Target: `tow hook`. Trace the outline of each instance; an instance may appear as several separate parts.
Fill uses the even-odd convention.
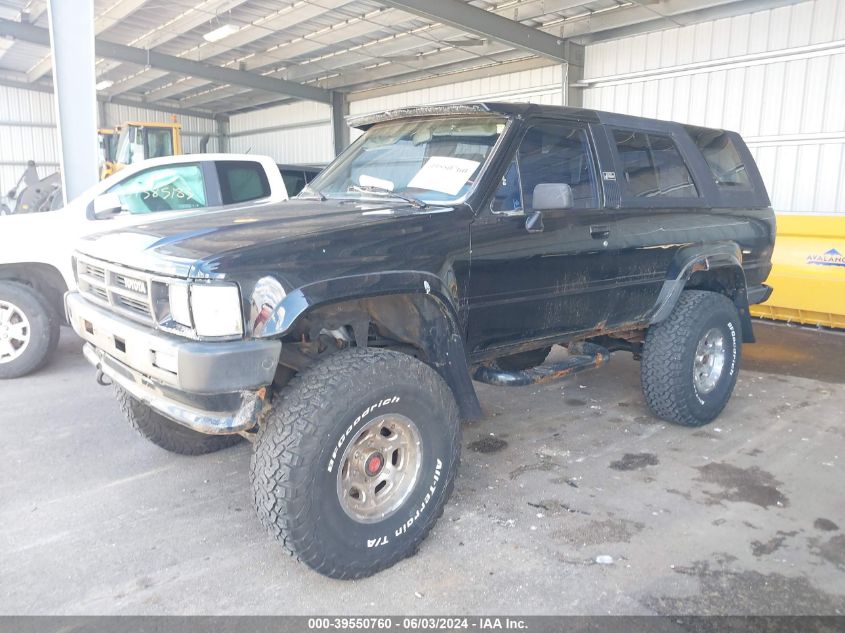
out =
[[[96,382],[100,385],[106,387],[110,386],[113,384],[111,379],[105,375],[99,365],[97,369]]]

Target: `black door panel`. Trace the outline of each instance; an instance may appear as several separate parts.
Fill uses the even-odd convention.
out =
[[[490,210],[485,210],[471,226],[472,244],[467,338],[470,352],[481,354],[485,350],[536,338],[592,329],[608,319],[618,272],[612,253],[615,244],[613,212],[600,208],[595,164],[586,128],[574,124],[550,123],[531,127],[522,140],[515,161],[506,171],[499,189],[493,197]],[[525,228],[526,217],[534,211],[534,190],[539,184],[566,186],[571,208],[541,209],[543,231],[529,233]]]

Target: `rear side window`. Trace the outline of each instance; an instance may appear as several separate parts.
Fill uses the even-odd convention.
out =
[[[633,197],[691,198],[699,196],[690,172],[672,138],[666,135],[623,130],[614,130],[614,139],[622,166],[623,177],[628,194]]]
[[[716,185],[721,188],[728,189],[749,190],[751,186],[745,164],[730,135],[724,131],[701,128],[687,128],[693,140],[702,153],[712,173]]]
[[[223,204],[235,204],[270,196],[270,186],[264,168],[260,163],[249,161],[225,161],[216,163]]]

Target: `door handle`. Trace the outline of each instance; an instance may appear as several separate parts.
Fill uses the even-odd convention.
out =
[[[610,230],[608,226],[600,225],[596,226],[591,224],[590,229],[590,234],[593,239],[604,239],[608,238],[610,234]]]

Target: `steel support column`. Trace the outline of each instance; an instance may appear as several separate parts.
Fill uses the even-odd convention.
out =
[[[566,41],[566,46],[568,62],[563,65],[563,104],[570,107],[583,107],[583,96],[584,92],[583,87],[577,84],[584,78],[584,60],[585,58],[584,47],[570,41]]]
[[[78,195],[98,180],[97,100],[95,86],[95,72],[93,0],[49,0],[48,9],[50,29],[50,42],[53,61],[55,103],[58,126],[63,192],[65,203]]]
[[[217,142],[218,146],[217,151],[223,153],[228,153],[229,149],[230,127],[228,118],[220,118],[216,120],[217,134]]]
[[[348,99],[345,93],[334,91],[332,94],[332,126],[334,150],[335,156],[339,155],[349,144],[350,140],[350,130],[344,118],[349,114],[349,104]]]

